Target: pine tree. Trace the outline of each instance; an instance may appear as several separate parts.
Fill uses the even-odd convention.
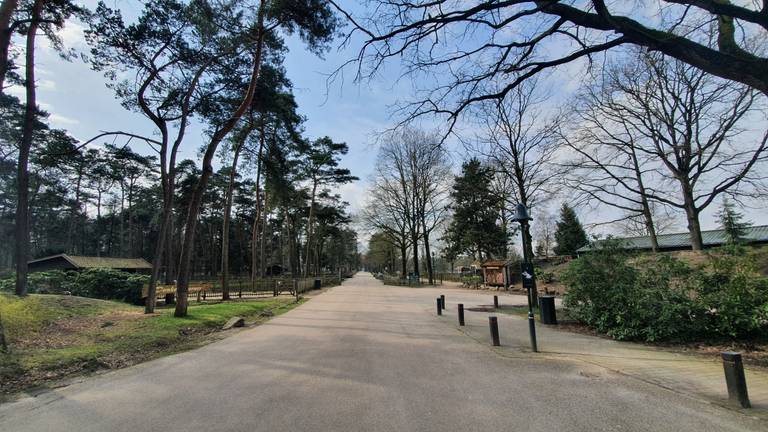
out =
[[[555,244],[554,251],[556,255],[575,255],[577,249],[583,246],[588,242],[586,233],[583,228],[573,208],[564,203],[561,208],[560,215],[555,234]]]
[[[727,242],[729,244],[736,244],[740,242],[746,233],[746,229],[751,226],[751,223],[743,221],[744,215],[736,210],[734,204],[726,199],[724,199],[720,210],[717,215],[720,222],[721,226],[725,233]]]
[[[452,201],[453,219],[447,231],[445,238],[449,246],[451,256],[468,253],[478,259],[502,256],[505,249],[507,235],[504,229],[497,224],[499,199],[490,188],[493,172],[476,159],[472,159],[462,165],[462,174],[455,179],[451,195]]]

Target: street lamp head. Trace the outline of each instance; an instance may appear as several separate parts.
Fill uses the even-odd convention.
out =
[[[516,209],[516,211],[511,220],[523,224],[533,219],[528,215],[528,211],[525,205],[521,203],[518,203]]]

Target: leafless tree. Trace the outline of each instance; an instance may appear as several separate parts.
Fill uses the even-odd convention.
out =
[[[406,243],[398,238],[405,230],[408,234],[408,243],[412,251],[414,273],[419,273],[419,244],[423,241],[428,278],[432,284],[434,277],[430,236],[444,221],[447,211],[448,190],[451,178],[450,162],[445,151],[440,146],[440,134],[410,128],[406,128],[400,131],[388,133],[383,139],[372,188],[372,195],[378,197],[369,213],[374,210],[377,202],[392,208],[386,213],[392,220],[382,225],[389,225],[388,230],[376,222],[376,218],[368,217],[371,227],[378,230],[392,233],[393,243],[401,247]]]
[[[554,236],[557,228],[557,218],[548,212],[539,212],[534,225],[534,233],[537,240],[536,255],[545,257],[548,257],[552,250],[555,244],[555,240]]]
[[[409,214],[404,211],[404,203],[398,187],[390,182],[388,178],[380,177],[377,172],[372,180],[367,201],[359,216],[363,227],[371,236],[378,232],[383,234],[389,243],[393,245],[400,253],[401,275],[404,279],[407,274],[408,250],[411,244],[406,220]]]
[[[768,95],[768,59],[764,56],[760,43],[768,29],[768,2],[745,2],[738,4],[716,0],[665,0],[657,3],[641,2],[630,3],[595,0],[574,3],[548,0],[459,1],[366,0],[363,7],[345,9],[335,0],[330,0],[351,22],[347,36],[348,43],[363,39],[358,55],[347,63],[356,69],[355,79],[364,80],[381,73],[390,61],[403,63],[405,73],[421,84],[422,95],[403,108],[406,119],[428,114],[445,115],[454,125],[461,113],[473,104],[491,100],[501,100],[522,83],[538,75],[566,65],[570,68],[591,63],[596,54],[611,51],[622,46],[637,46],[675,58],[698,70],[746,85]],[[713,45],[703,28],[712,26],[718,34]]]
[[[520,203],[529,208],[553,195],[557,191],[558,183],[554,171],[557,166],[553,163],[558,149],[557,127],[559,116],[546,113],[543,105],[547,99],[537,87],[537,81],[533,80],[514,89],[504,99],[485,103],[480,110],[482,128],[473,150],[479,153],[509,182],[512,194],[503,194],[514,201],[506,203],[511,208]],[[529,228],[522,233],[526,237],[527,256],[533,256],[532,239]]]
[[[569,184],[599,202],[623,209],[633,215],[643,214],[648,232],[655,238],[650,201],[685,211],[693,250],[703,249],[699,214],[721,194],[741,195],[752,193],[766,178],[759,168],[765,160],[768,137],[757,101],[758,93],[750,87],[719,79],[688,64],[657,54],[645,53],[635,62],[631,62],[609,72],[600,93],[588,93],[586,107],[577,110],[580,122],[576,138],[564,140],[579,157],[571,166],[576,173]],[[750,130],[748,124],[757,126]]]

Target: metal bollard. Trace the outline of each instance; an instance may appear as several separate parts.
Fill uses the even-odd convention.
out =
[[[498,296],[496,295],[493,296],[494,304],[494,308],[499,308]]]
[[[489,319],[489,325],[491,334],[492,344],[494,346],[500,346],[499,334],[497,318],[498,317],[492,316]]]
[[[439,298],[436,299],[437,315],[442,315],[441,299]]]
[[[442,295],[440,297],[441,302],[441,306],[444,311],[446,309],[445,304],[445,297],[446,296]]]
[[[458,319],[460,327],[465,325],[464,312],[464,305],[462,304],[458,304]]]
[[[729,398],[730,401],[737,402],[744,408],[752,408],[748,396],[747,386],[744,371],[741,354],[736,352],[722,352],[721,356],[723,360],[724,371]]]

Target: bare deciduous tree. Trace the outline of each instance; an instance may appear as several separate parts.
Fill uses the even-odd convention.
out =
[[[558,186],[554,172],[554,161],[558,147],[557,132],[558,115],[547,115],[543,106],[547,98],[538,94],[535,80],[516,88],[502,100],[486,103],[481,111],[481,119],[483,128],[474,150],[487,159],[489,164],[509,182],[512,194],[501,194],[514,201],[505,203],[511,208],[520,203],[530,208],[555,193]],[[523,233],[528,256],[533,256],[533,248],[530,230],[526,229]]]
[[[431,284],[434,280],[434,270],[432,266],[431,234],[442,224],[447,212],[447,200],[451,177],[450,162],[445,152],[440,146],[440,135],[411,128],[405,129],[387,134],[380,150],[371,192],[377,199],[370,204],[364,219],[375,230],[389,233],[393,243],[403,251],[410,246],[412,251],[414,273],[419,273],[419,244],[423,241],[428,278]],[[382,214],[377,214],[376,205],[381,205],[386,211]],[[407,233],[407,242],[403,237],[403,233]],[[404,267],[407,259],[403,258]]]
[[[757,121],[758,128],[750,130],[746,126],[752,120],[763,117],[757,109],[757,92],[747,86],[717,78],[690,65],[656,54],[641,54],[639,60],[607,74],[602,91],[588,95],[586,108],[578,110],[580,122],[576,138],[564,140],[578,156],[578,160],[570,165],[576,172],[570,184],[593,199],[622,209],[635,216],[643,215],[647,229],[656,238],[650,201],[680,209],[685,212],[693,250],[702,250],[702,241],[699,214],[721,194],[748,194],[765,180],[765,175],[758,167],[765,161],[768,132]]]
[[[459,1],[369,0],[360,8],[345,8],[330,0],[352,23],[348,30],[347,41],[363,39],[361,49],[347,64],[357,68],[356,79],[363,80],[376,76],[391,62],[400,62],[404,67],[403,75],[411,75],[421,91],[412,102],[402,107],[404,118],[435,114],[447,117],[453,127],[462,113],[474,104],[503,99],[523,82],[566,65],[575,69],[592,63],[596,54],[609,52],[623,46],[637,46],[675,58],[698,70],[746,85],[768,95],[768,61],[760,45],[768,29],[768,7],[765,2],[744,2],[738,5],[728,1],[708,0],[667,0],[656,3],[610,3],[600,0],[569,2],[543,0]],[[711,43],[706,28],[715,28],[717,40]]]

